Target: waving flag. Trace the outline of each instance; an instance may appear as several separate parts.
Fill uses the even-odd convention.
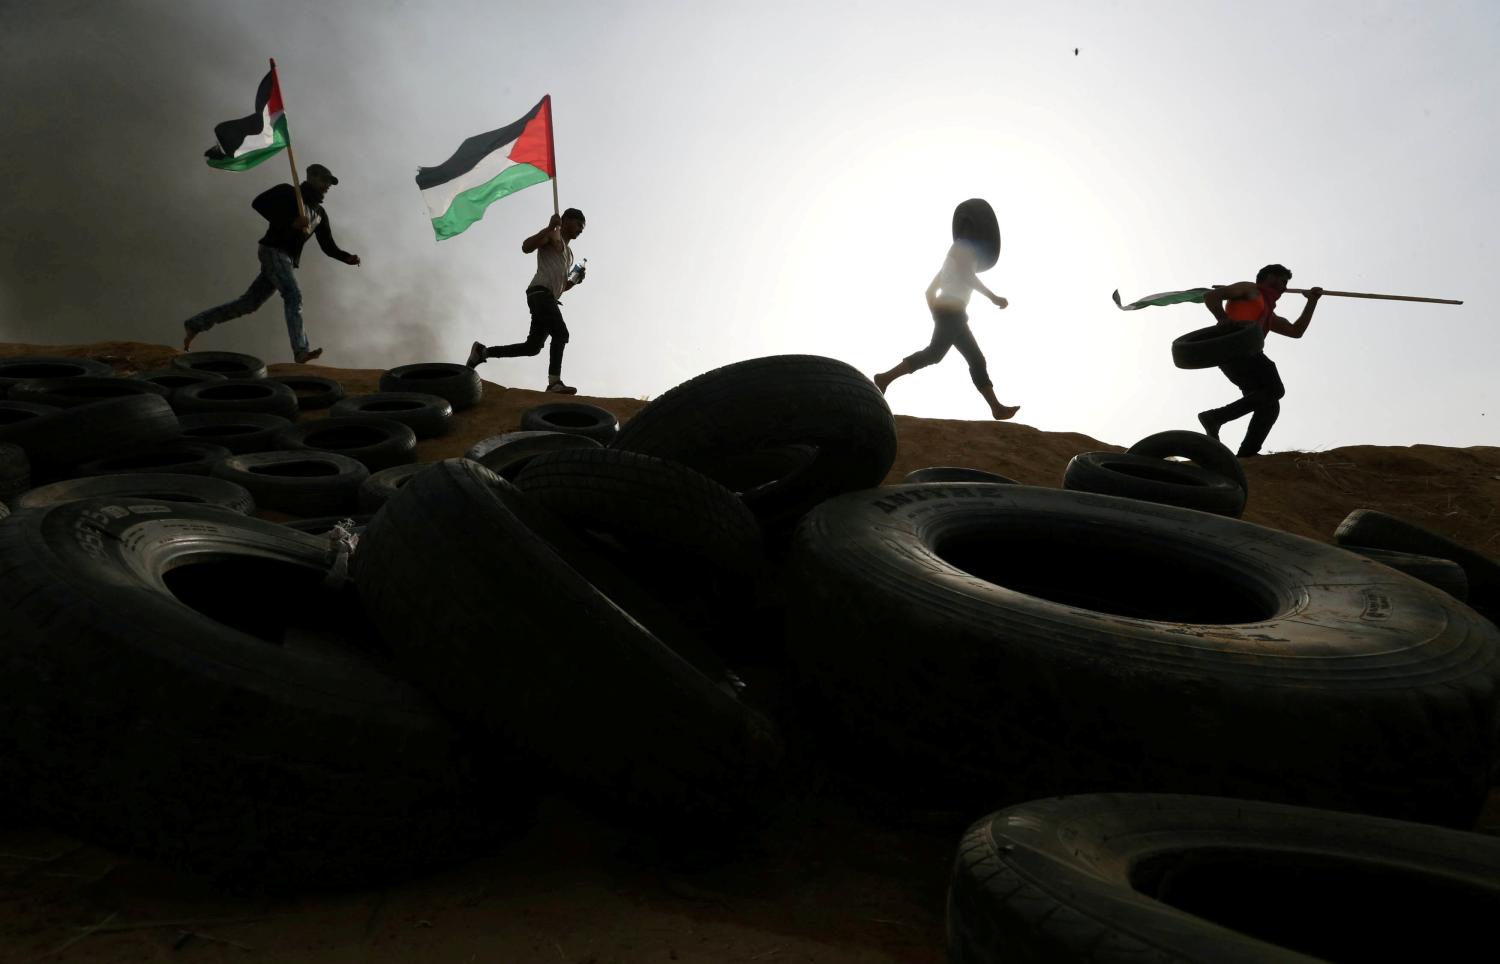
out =
[[[415,180],[426,203],[437,240],[454,237],[482,218],[489,204],[522,189],[556,177],[550,95],[546,95],[522,118],[502,128],[467,138],[449,159],[436,167],[420,167]]]
[[[254,167],[278,153],[290,143],[279,84],[274,67],[262,80],[256,92],[255,112],[245,117],[220,123],[213,128],[217,144],[204,152],[209,166],[222,170],[243,171]]]
[[[1113,299],[1116,305],[1123,310],[1135,310],[1150,306],[1164,306],[1183,303],[1202,303],[1206,294],[1213,289],[1207,288],[1195,288],[1179,291],[1167,292],[1149,295],[1129,304],[1122,304],[1118,289],[1113,294]]]

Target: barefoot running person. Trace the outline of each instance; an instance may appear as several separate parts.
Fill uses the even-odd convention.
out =
[[[522,253],[537,252],[537,269],[526,291],[526,299],[530,314],[530,328],[525,342],[489,347],[478,341],[473,343],[467,362],[468,367],[474,368],[489,358],[532,356],[539,354],[544,343],[551,338],[547,392],[574,395],[577,390],[561,381],[561,364],[569,333],[559,308],[561,294],[582,281],[584,277],[583,267],[569,276],[573,255],[569,242],[582,234],[586,221],[580,209],[568,208],[559,216],[554,214],[547,227],[524,240]]]
[[[1241,458],[1257,456],[1280,412],[1280,400],[1286,393],[1276,365],[1261,350],[1250,355],[1232,359],[1218,367],[1243,394],[1240,399],[1225,406],[1199,413],[1198,418],[1206,433],[1217,441],[1222,425],[1248,414],[1252,417],[1237,454]],[[1266,334],[1274,332],[1292,338],[1301,338],[1306,332],[1322,293],[1320,286],[1308,289],[1305,306],[1295,323],[1275,314],[1274,309],[1292,276],[1291,271],[1278,263],[1261,268],[1254,282],[1245,281],[1213,288],[1204,297],[1204,303],[1219,324],[1259,325]]]
[[[1008,300],[992,293],[978,280],[975,268],[977,260],[973,247],[965,241],[954,241],[942,266],[927,290],[926,297],[934,322],[933,338],[927,347],[905,358],[892,369],[874,376],[874,382],[883,394],[893,380],[939,362],[954,346],[968,363],[972,382],[988,404],[993,418],[997,420],[1011,419],[1021,406],[1004,406],[997,400],[987,370],[986,360],[969,327],[966,309],[972,292],[977,290],[999,308],[1007,308]]]
[[[295,363],[302,364],[321,356],[322,348],[310,349],[301,314],[302,295],[294,274],[308,236],[315,235],[324,254],[354,267],[361,263],[359,256],[341,250],[333,239],[330,221],[322,203],[331,187],[340,181],[322,164],[310,164],[300,188],[306,214],[299,215],[295,190],[291,184],[283,183],[267,190],[255,198],[251,206],[269,222],[266,234],[260,239],[258,251],[260,271],[245,293],[235,300],[199,313],[185,321],[184,351],[188,351],[198,335],[226,321],[254,312],[276,291],[282,296],[288,333]]]

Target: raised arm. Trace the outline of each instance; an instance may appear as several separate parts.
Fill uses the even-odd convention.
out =
[[[523,254],[530,254],[546,244],[561,242],[560,228],[561,220],[555,213],[551,218],[547,227],[524,240],[522,246]]]

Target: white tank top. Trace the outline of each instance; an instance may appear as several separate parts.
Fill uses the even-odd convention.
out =
[[[560,251],[555,245],[545,244],[537,249],[537,270],[528,287],[544,286],[550,290],[554,298],[559,298],[563,292],[568,272],[574,262],[570,246],[565,241]]]

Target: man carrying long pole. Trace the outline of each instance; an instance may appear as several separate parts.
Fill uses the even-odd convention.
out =
[[[255,114],[215,126],[216,145],[205,152],[211,167],[239,172],[254,167],[285,147],[291,168],[293,182],[272,187],[255,198],[251,206],[269,222],[258,248],[260,271],[247,290],[237,299],[196,314],[184,323],[184,351],[189,350],[196,336],[220,323],[254,312],[276,291],[283,299],[288,334],[295,363],[303,364],[319,357],[323,349],[310,349],[303,325],[300,288],[294,274],[307,238],[315,234],[324,254],[352,266],[359,266],[360,258],[339,248],[332,236],[330,221],[322,203],[328,191],[340,181],[321,163],[307,166],[307,180],[299,183],[283,107],[275,60],[270,60],[270,70],[257,91]]]

